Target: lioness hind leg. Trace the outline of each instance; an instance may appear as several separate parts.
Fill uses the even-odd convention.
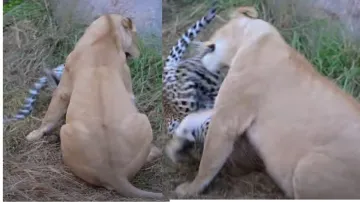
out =
[[[136,136],[143,137],[142,142],[143,145],[139,145],[140,149],[137,155],[126,167],[125,172],[129,179],[133,178],[137,172],[141,169],[148,160],[156,157],[156,149],[153,148],[152,142],[153,138],[152,129],[149,121],[147,115],[138,113],[131,115],[124,120],[122,124],[131,130],[122,131],[123,133],[127,133],[126,136]],[[151,154],[151,150],[154,152]]]
[[[67,165],[76,176],[93,185],[100,186],[101,182],[99,179],[97,171],[95,168],[90,165],[98,165],[102,163],[102,159],[92,158],[99,155],[99,149],[93,146],[95,144],[88,141],[88,136],[89,132],[83,124],[74,122],[72,123],[63,125],[60,130],[61,146],[62,159],[65,165]],[[91,150],[87,148],[92,148]]]
[[[359,168],[355,163],[347,157],[348,161],[339,160],[328,155],[319,153],[314,153],[302,159],[298,164],[294,171],[293,182],[293,190],[285,190],[289,197],[293,197],[297,199],[360,199],[360,176],[352,173],[356,173]]]

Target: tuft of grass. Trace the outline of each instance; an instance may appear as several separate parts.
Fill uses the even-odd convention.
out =
[[[23,0],[10,0],[6,3],[4,3],[3,7],[3,11],[4,15],[6,13],[15,7],[21,4],[22,2],[23,4]]]
[[[305,56],[314,66],[318,72],[334,81],[338,86],[355,97],[356,99],[360,99],[360,49],[349,40],[341,31],[342,30],[341,25],[335,22],[331,22],[324,20],[314,20],[312,19],[300,25],[296,24],[288,28],[284,28],[275,23],[289,44]]]
[[[130,61],[129,66],[130,66],[134,92],[136,96],[136,102],[138,107],[140,111],[146,113],[149,117],[154,133],[155,139],[162,129],[161,127],[162,123],[162,90],[162,59],[160,54],[153,49],[149,47],[144,46],[144,44],[141,40],[139,44],[141,54],[139,59]]]
[[[34,18],[38,18],[42,16],[44,16],[44,12],[46,12],[47,8],[48,7],[44,6],[44,2],[38,1],[28,0],[30,1],[16,0],[11,0],[13,1],[9,1],[9,3],[5,4],[3,8],[5,17],[10,16],[15,19],[18,20],[29,19]]]

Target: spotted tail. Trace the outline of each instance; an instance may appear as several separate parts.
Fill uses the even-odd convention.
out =
[[[45,71],[47,75],[40,78],[35,82],[33,87],[29,90],[29,95],[25,100],[23,105],[16,115],[11,118],[4,118],[3,123],[7,123],[12,121],[16,121],[25,119],[32,111],[36,100],[38,95],[43,87],[50,81],[55,82],[53,83],[57,86],[59,84],[64,68],[64,64],[58,66],[50,71]]]
[[[179,40],[178,40],[176,45],[172,47],[170,53],[165,62],[165,69],[169,68],[173,68],[177,66],[189,44],[193,41],[203,28],[204,28],[215,18],[216,14],[216,7],[217,1],[214,1],[211,8],[208,13],[199,20],[184,33]]]

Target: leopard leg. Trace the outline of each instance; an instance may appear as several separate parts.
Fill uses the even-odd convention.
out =
[[[179,162],[184,156],[184,154],[188,152],[195,144],[196,140],[202,141],[204,140],[200,137],[204,135],[204,131],[206,134],[206,126],[207,126],[212,113],[212,109],[207,111],[204,111],[190,114],[183,119],[179,125],[175,130],[173,137],[170,141],[166,146],[165,152],[168,157],[175,163]],[[205,126],[205,131],[203,130]]]

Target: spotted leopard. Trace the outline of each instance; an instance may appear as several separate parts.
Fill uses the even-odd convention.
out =
[[[188,152],[191,147],[192,149],[195,144],[199,150],[201,155],[203,149],[205,137],[208,130],[211,119],[212,113],[213,115],[213,110],[204,110],[188,114],[186,117],[181,120],[181,122],[174,131],[173,137],[167,144],[165,148],[165,152],[168,157],[176,164],[184,156],[183,154]]]
[[[168,124],[167,126],[169,134],[173,134],[175,129],[178,127],[182,118],[191,113],[200,110],[213,108],[214,101],[216,97],[221,84],[225,77],[228,69],[227,67],[221,68],[215,72],[211,72],[205,67],[201,61],[202,57],[216,48],[213,44],[200,43],[199,48],[196,55],[181,61],[183,54],[188,46],[201,30],[213,20],[216,14],[216,8],[214,3],[208,14],[198,21],[182,35],[177,44],[172,48],[170,53],[166,60],[163,75],[163,103],[165,112],[164,117]]]

